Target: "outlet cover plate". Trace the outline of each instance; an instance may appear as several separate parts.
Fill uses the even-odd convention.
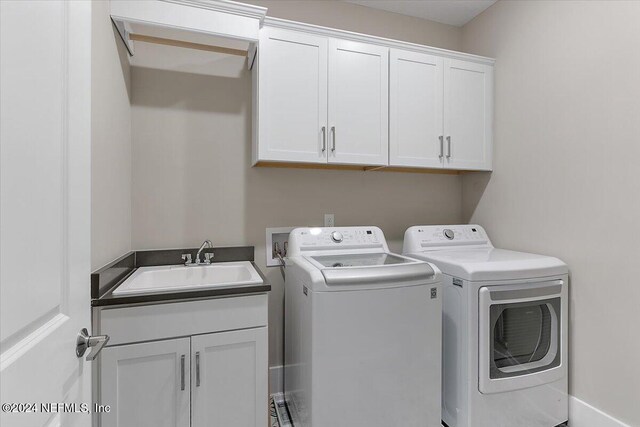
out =
[[[266,265],[267,267],[280,266],[280,262],[278,258],[273,256],[273,246],[275,242],[277,242],[282,251],[284,248],[285,242],[288,242],[289,234],[293,229],[298,228],[293,226],[291,227],[274,227],[266,229],[266,244],[265,249]]]
[[[330,214],[324,214],[324,226],[327,227],[334,227],[335,225],[335,215],[332,213],[328,213]]]

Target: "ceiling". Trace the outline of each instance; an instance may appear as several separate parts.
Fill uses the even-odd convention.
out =
[[[345,0],[347,2],[382,10],[425,19],[455,26],[462,26],[478,15],[494,3],[497,0]]]

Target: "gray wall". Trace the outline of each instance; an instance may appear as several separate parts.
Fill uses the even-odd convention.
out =
[[[91,262],[92,270],[96,269],[131,249],[131,112],[129,96],[130,74],[126,50],[112,26],[109,14],[109,2],[105,1],[92,2],[92,91],[91,95],[92,139],[92,193]]]
[[[640,174],[640,24],[640,2],[518,2],[500,1],[463,28],[463,50],[496,58],[495,83],[495,126],[494,171],[490,178],[484,174],[465,175],[463,179],[464,219],[482,224],[498,246],[554,255],[567,262],[571,270],[570,303],[570,393],[630,425],[640,425],[640,342],[638,328],[640,321],[640,287],[637,268],[640,257]]]
[[[210,237],[216,245],[255,245],[258,265],[266,272],[273,287],[270,297],[270,365],[282,364],[283,303],[283,282],[277,268],[266,269],[264,265],[265,228],[275,226],[322,225],[324,213],[335,213],[337,225],[371,224],[381,226],[395,251],[400,251],[404,230],[412,224],[458,222],[461,218],[461,178],[455,175],[261,168],[250,168],[251,130],[251,73],[245,70],[238,79],[137,68],[132,68],[132,111],[133,169],[132,242],[135,249],[195,246]],[[440,24],[338,2],[267,2],[272,11],[303,21],[329,25],[334,22],[344,28],[418,42],[439,47],[459,48],[460,29]]]

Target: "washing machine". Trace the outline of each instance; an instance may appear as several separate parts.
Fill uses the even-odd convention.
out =
[[[380,427],[397,426],[435,427],[440,425],[441,355],[441,333],[442,305],[439,270],[429,263],[390,253],[382,231],[376,227],[336,227],[332,228],[298,228],[290,232],[286,262],[285,301],[285,351],[284,394],[294,427]]]
[[[477,225],[450,225],[446,226],[414,226],[405,231],[403,253],[407,256],[432,262],[443,272],[443,375],[442,412],[443,421],[450,427],[551,427],[564,424],[568,418],[567,346],[567,308],[568,268],[558,258],[494,248],[484,229]]]

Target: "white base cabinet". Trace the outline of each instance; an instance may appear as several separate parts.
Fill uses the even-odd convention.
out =
[[[94,425],[102,427],[203,427],[207,426],[264,427],[268,425],[269,416],[268,397],[268,357],[267,294],[206,300],[99,309],[93,313],[100,334],[109,334],[113,343],[100,352],[93,399],[101,405],[110,405],[111,411],[97,414]],[[212,333],[202,333],[205,329]]]
[[[190,378],[189,373],[190,338],[182,338],[155,342],[125,345],[102,349],[102,385],[101,389],[102,402],[111,406],[110,412],[102,414],[102,427],[190,427]]]
[[[267,379],[267,366],[264,362],[267,358],[267,329],[261,328],[196,336],[191,338],[192,366],[192,426],[227,426],[250,427],[267,425],[268,398],[265,394],[268,388]]]

